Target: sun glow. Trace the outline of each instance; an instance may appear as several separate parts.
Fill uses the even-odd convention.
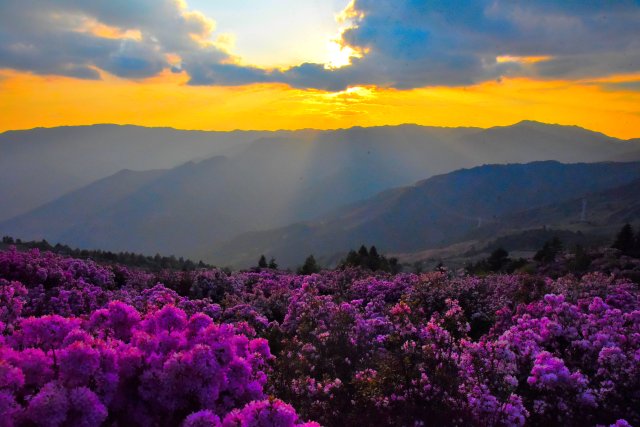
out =
[[[104,24],[94,19],[86,17],[79,17],[80,25],[74,30],[83,33],[88,33],[98,37],[110,39],[130,39],[139,41],[142,40],[142,34],[140,30],[134,29],[127,29],[125,30]]]
[[[552,59],[552,56],[519,56],[504,55],[496,57],[496,63],[513,63],[532,64],[545,61]]]
[[[528,79],[504,79],[466,87],[438,87],[401,90],[368,86],[355,86],[339,92],[294,89],[282,84],[260,84],[220,87],[189,86],[187,74],[167,71],[159,76],[138,81],[129,81],[104,74],[101,81],[83,80],[61,77],[46,77],[0,70],[0,131],[31,128],[101,123],[134,124],[146,126],[168,126],[184,129],[221,130],[244,129],[289,129],[312,128],[323,129],[408,123],[441,126],[470,126],[487,127],[512,124],[524,119],[581,126],[621,138],[640,137],[640,92],[610,85],[615,82],[637,81],[638,75],[620,76],[598,81],[584,81],[570,84],[566,81],[539,81]]]
[[[327,43],[327,54],[328,60],[325,65],[325,68],[330,69],[335,69],[350,65],[352,57],[361,57],[361,54],[350,47],[342,45],[337,40],[332,40]]]

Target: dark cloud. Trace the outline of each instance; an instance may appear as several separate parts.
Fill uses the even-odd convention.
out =
[[[624,81],[620,82],[608,82],[600,84],[604,89],[614,91],[635,91],[640,92],[640,81]]]
[[[351,67],[351,74],[357,79],[351,83],[372,84],[402,88],[430,85],[463,85],[508,76],[561,77],[565,78],[599,76],[640,70],[640,3],[636,1],[578,1],[448,0],[355,0],[354,9],[364,17],[356,21],[357,26],[344,33],[343,40],[346,45],[359,50],[367,49],[368,53]],[[527,61],[499,62],[495,59],[500,56],[523,57],[552,57],[548,60],[532,63]]]
[[[57,74],[83,78],[99,78],[98,69],[129,79],[152,76],[164,69],[183,70],[188,74],[192,85],[238,85],[257,82],[282,82],[295,87],[340,90],[348,86],[372,84],[386,87],[409,88],[433,85],[466,85],[508,76],[522,76],[546,78],[585,78],[640,71],[640,1],[550,0],[522,1],[510,0],[357,0],[353,3],[354,25],[342,35],[343,44],[363,53],[362,58],[353,58],[351,66],[328,70],[323,64],[305,63],[283,71],[236,65],[229,54],[206,42],[211,36],[211,22],[199,14],[188,12],[178,0],[29,0],[0,2],[0,66],[43,74]],[[105,38],[94,33],[77,31],[90,20],[122,30],[137,30],[140,38]],[[514,58],[547,57],[539,62],[525,60],[498,61],[497,56]],[[181,57],[181,64],[169,64],[167,53]]]
[[[242,66],[234,64],[218,63],[208,60],[197,55],[193,57],[187,57],[183,64],[190,77],[189,85],[240,85],[248,83],[254,83],[269,82],[273,80],[265,70],[255,67]]]
[[[54,74],[82,78],[99,78],[98,69],[126,78],[141,78],[155,75],[170,66],[166,54],[176,54],[180,56],[206,55],[212,60],[226,60],[230,55],[211,46],[204,46],[197,38],[204,39],[210,34],[212,24],[199,14],[188,13],[177,0],[55,0],[28,0],[0,2],[0,67],[29,71],[39,74]],[[97,25],[107,26],[123,34],[127,31],[136,31],[141,37],[107,37],[91,29]]]

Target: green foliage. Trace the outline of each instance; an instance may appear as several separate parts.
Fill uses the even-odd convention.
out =
[[[261,256],[258,263],[258,268],[268,268],[268,265],[266,259],[264,255],[261,255]]]
[[[633,255],[636,249],[637,244],[636,239],[634,235],[633,227],[627,223],[622,228],[617,235],[613,244],[612,247],[620,250],[623,254],[628,255]]]
[[[501,247],[496,249],[486,258],[479,261],[475,264],[471,263],[465,267],[470,274],[481,274],[502,272],[505,273],[511,273],[527,265],[527,260],[523,258],[510,259],[508,251]]]
[[[23,241],[20,239],[15,239],[9,236],[4,236],[1,241],[5,245],[15,245],[20,249],[37,249],[45,251],[50,251],[62,255],[84,259],[90,259],[97,262],[112,264],[120,264],[128,266],[141,268],[152,271],[157,271],[165,269],[188,271],[203,268],[211,268],[214,267],[201,261],[197,262],[182,257],[178,258],[174,256],[162,256],[158,254],[151,256],[129,252],[115,252],[99,250],[89,250],[73,248],[60,244],[52,245],[45,240],[37,241]]]
[[[534,255],[534,260],[543,264],[547,264],[555,261],[557,256],[563,249],[563,245],[561,241],[558,237],[554,237],[554,238],[546,242],[540,250]]]
[[[396,257],[387,258],[383,255],[379,254],[375,246],[372,246],[369,251],[363,244],[358,251],[351,250],[345,259],[340,262],[340,268],[353,267],[358,267],[373,271],[386,271],[394,274],[400,272],[402,268]]]
[[[278,265],[276,262],[275,258],[273,256],[267,263],[267,260],[264,254],[260,256],[257,267],[259,269],[271,269],[275,270],[278,269]]]
[[[308,275],[312,274],[319,273],[321,270],[315,259],[313,255],[309,255],[306,259],[304,264],[303,265],[298,271],[298,273],[304,275]]]
[[[490,256],[487,258],[486,262],[489,270],[495,272],[499,271],[510,261],[509,254],[506,250],[502,248],[498,248],[492,252]]]
[[[570,261],[569,266],[570,270],[577,273],[586,271],[589,267],[591,263],[591,258],[589,255],[581,245],[576,245],[574,252],[574,258]]]

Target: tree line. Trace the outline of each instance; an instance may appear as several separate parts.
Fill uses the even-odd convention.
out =
[[[6,245],[14,245],[20,248],[35,249],[44,250],[71,257],[85,259],[90,259],[97,262],[114,263],[156,271],[164,269],[170,269],[188,271],[203,268],[212,268],[213,266],[200,261],[196,262],[182,257],[168,256],[162,256],[158,254],[151,256],[129,252],[117,252],[98,250],[91,250],[72,248],[66,245],[59,244],[51,245],[47,240],[35,241],[23,241],[20,239],[15,239],[9,236],[2,237],[2,243]]]
[[[631,224],[627,223],[621,229],[616,236],[614,243],[612,244],[612,248],[620,250],[623,255],[634,257],[640,257],[640,230],[635,234]]]
[[[492,252],[488,257],[467,265],[466,270],[471,274],[478,274],[496,272],[512,273],[516,270],[525,266],[530,262],[526,259],[522,258],[513,259],[509,257],[509,253],[504,248],[500,247]],[[613,243],[610,247],[620,251],[622,255],[638,258],[640,258],[640,229],[636,234],[631,224],[627,223],[620,230],[616,235]],[[533,260],[538,265],[547,265],[556,261],[559,255],[566,252],[562,241],[558,237],[554,237],[546,242],[533,256]],[[576,245],[572,250],[573,257],[569,262],[571,270],[578,272],[586,270],[589,266],[591,262],[591,258],[585,249],[582,245]]]
[[[397,258],[393,257],[387,258],[386,256],[379,254],[376,247],[372,245],[368,250],[366,246],[362,245],[358,251],[350,250],[345,258],[338,263],[338,268],[343,269],[351,267],[358,267],[362,269],[373,271],[382,271],[394,274],[400,272],[402,267],[399,263]],[[305,260],[304,264],[297,269],[298,274],[308,275],[320,272],[322,269],[313,255],[309,255]],[[258,269],[278,269],[278,264],[273,256],[268,263],[265,256],[261,254],[257,266]]]

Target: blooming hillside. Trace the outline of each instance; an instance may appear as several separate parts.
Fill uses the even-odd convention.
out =
[[[616,276],[590,273],[580,278],[568,276],[554,280],[533,275],[454,276],[444,272],[390,275],[351,269],[303,275],[267,270],[229,274],[213,268],[188,272],[167,270],[157,273],[63,257],[47,252],[9,250],[0,254],[0,426],[131,426],[250,426],[433,425],[519,426],[524,425],[640,425],[640,292],[638,284]]]

